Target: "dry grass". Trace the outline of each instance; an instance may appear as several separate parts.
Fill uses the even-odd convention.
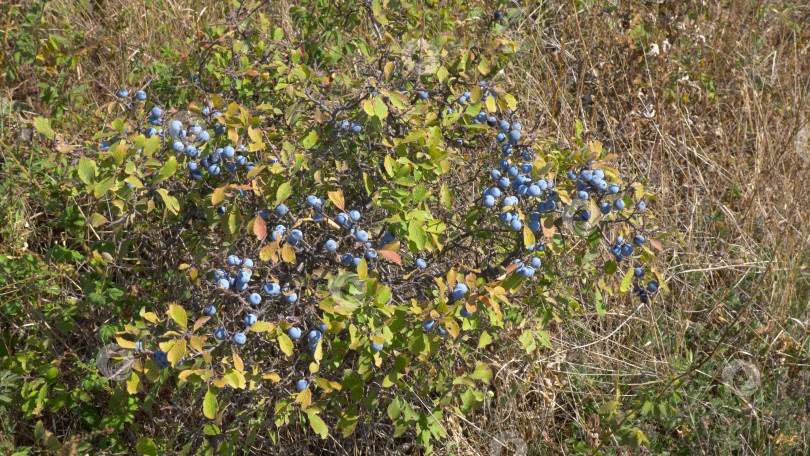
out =
[[[448,415],[445,422],[449,437],[440,454],[490,454],[491,439],[511,430],[545,454],[570,454],[563,440],[568,438],[596,445],[604,428],[590,403],[601,403],[619,396],[629,404],[642,387],[690,394],[688,379],[708,377],[717,380],[725,358],[742,357],[760,366],[765,384],[769,373],[808,357],[808,326],[810,218],[804,206],[810,193],[810,31],[810,5],[785,1],[665,2],[634,2],[616,9],[594,7],[575,9],[576,2],[517,2],[526,13],[509,31],[521,45],[520,63],[503,76],[519,97],[525,120],[562,144],[571,140],[577,120],[584,124],[584,137],[601,141],[616,154],[622,167],[636,171],[658,197],[648,207],[658,217],[656,225],[671,237],[659,268],[665,269],[670,293],[647,307],[608,297],[606,316],[588,313],[549,329],[558,352],[541,354],[534,365],[515,365],[516,351],[503,351],[491,360],[497,375],[491,388],[494,397],[471,418]],[[76,83],[91,82],[91,102],[99,104],[131,73],[134,60],[149,63],[160,61],[165,46],[180,54],[194,48],[185,41],[204,25],[226,19],[226,3],[205,0],[105,1],[100,15],[91,2],[55,1],[46,8],[44,20],[84,31],[90,57],[71,76]],[[687,384],[670,385],[669,380],[685,371],[688,354],[698,361],[710,357],[705,369],[688,370]],[[352,454],[391,447],[333,441],[329,446]],[[289,2],[279,2],[266,8],[293,35],[286,13]],[[765,446],[775,453],[808,451],[807,447],[779,447],[777,426]],[[31,86],[4,88],[11,99],[32,99]],[[703,432],[711,436],[710,426],[686,419],[684,435]],[[697,444],[704,454],[716,454],[711,437]],[[751,409],[765,416],[771,404],[753,402]],[[647,426],[644,432],[663,435],[674,431]],[[369,439],[384,439],[383,435],[357,429]],[[802,438],[807,439],[809,423],[805,420]],[[759,453],[750,446],[739,454]]]

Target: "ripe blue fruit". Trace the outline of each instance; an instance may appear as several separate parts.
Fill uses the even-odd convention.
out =
[[[172,364],[168,361],[167,354],[161,350],[155,350],[152,355],[151,358],[159,369],[167,369]]]
[[[503,19],[504,15],[502,11],[498,10],[496,10],[493,16],[495,21],[500,21]]]
[[[498,122],[496,118],[497,117],[491,116],[487,118],[487,125],[491,126],[489,127],[494,127]]]
[[[161,108],[157,106],[153,106],[150,112],[151,116],[154,118],[159,118],[162,114],[163,112]]]
[[[223,340],[227,338],[227,333],[224,328],[219,327],[215,330],[214,334],[215,338],[219,340]]]
[[[519,174],[519,170],[515,165],[511,166],[507,169],[507,173],[510,177],[514,178],[515,177]]]
[[[128,95],[128,90],[126,89],[120,89],[117,93],[118,97],[122,98],[126,98]]]
[[[635,277],[640,278],[644,277],[645,273],[644,269],[642,268],[638,267],[634,269],[634,273]]]
[[[294,241],[295,242],[300,241],[303,237],[303,233],[298,229],[292,229],[289,236],[290,241]]]
[[[528,194],[532,197],[539,197],[543,194],[542,193],[541,187],[535,184],[533,184],[528,187]]]
[[[237,280],[235,283],[235,289],[238,291],[244,291],[246,288],[247,290],[248,283]]]
[[[506,141],[506,135],[503,133],[498,133],[496,136],[496,140],[499,142],[503,142]]]
[[[261,296],[257,293],[252,293],[249,298],[250,303],[253,305],[258,305],[260,304],[262,300]]]
[[[659,284],[655,281],[649,281],[647,285],[647,290],[653,293],[657,291],[659,288]]]
[[[190,171],[190,175],[192,179],[197,180],[198,180],[202,179],[203,175],[201,170],[195,168]]]
[[[463,283],[457,283],[452,292],[452,296],[453,300],[461,300],[465,296],[468,291],[468,287]]]
[[[478,113],[475,119],[480,123],[482,123],[486,121],[487,117],[486,113],[482,111]]]
[[[243,322],[248,326],[251,326],[255,324],[258,320],[257,316],[253,314],[248,314],[243,318]]]
[[[621,252],[624,257],[627,257],[633,255],[634,251],[634,247],[629,244],[625,244],[621,246]]]
[[[216,314],[216,307],[213,305],[209,305],[205,307],[203,311],[203,314],[207,316],[212,316]]]
[[[233,337],[233,342],[239,345],[244,345],[246,342],[246,338],[245,334],[241,333],[235,333]]]
[[[202,131],[198,136],[197,140],[198,139],[201,142],[206,142],[210,140],[210,134],[206,131]]]
[[[172,149],[176,152],[181,152],[183,151],[185,147],[183,143],[179,141],[177,141],[172,144]]]
[[[446,329],[439,325],[438,332],[440,336],[445,336],[447,333]]]
[[[576,180],[577,179],[577,175],[573,170],[569,170],[567,173],[567,175],[568,179],[572,180]]]
[[[232,146],[228,145],[230,146],[224,146],[222,154],[227,158],[233,158],[235,154],[235,150]]]
[[[416,267],[420,269],[425,269],[427,266],[427,264],[425,260],[421,258],[417,258],[417,259],[415,262]]]
[[[582,221],[588,221],[590,218],[590,212],[586,210],[582,210],[581,212],[580,210],[579,216]]]
[[[222,290],[228,290],[230,286],[229,280],[223,278],[218,281],[218,288],[220,288]]]
[[[185,150],[185,154],[190,158],[195,158],[199,156],[199,151],[192,145],[188,145]],[[209,155],[209,157],[209,162],[211,159]]]
[[[512,214],[508,212],[503,212],[499,214],[499,217],[502,223],[507,224],[511,222],[512,218]]]
[[[343,255],[341,259],[341,262],[346,265],[351,265],[353,261],[354,257],[349,253],[347,253]]]
[[[384,345],[382,344],[378,344],[374,342],[372,342],[371,345],[372,350],[376,352],[377,352],[381,351],[384,347]]]
[[[313,195],[309,195],[306,200],[307,205],[314,208],[315,207],[319,206],[319,201],[318,197]]]
[[[601,180],[602,179],[604,179],[605,175],[603,170],[599,169],[594,169],[593,172],[593,176]]]
[[[237,164],[243,166],[247,164],[247,159],[245,156],[239,155],[238,157],[237,155],[236,162]]]
[[[500,171],[496,169],[492,169],[490,173],[490,177],[495,180],[496,180],[500,179],[501,175]]]
[[[370,259],[374,259],[377,258],[377,254],[376,250],[372,249],[368,249],[366,252],[366,257]]]
[[[138,91],[137,91],[135,95],[136,99],[140,101],[144,101],[147,97],[146,91],[140,90]]]
[[[168,128],[168,132],[170,136],[174,139],[177,139],[181,137],[182,128],[182,124],[179,120],[175,120],[173,121],[172,121]]]
[[[517,205],[519,201],[517,197],[512,195],[505,197],[502,202],[502,206],[508,206]]]
[[[637,209],[640,211],[644,211],[646,208],[646,204],[642,201],[637,204]]]
[[[202,115],[207,117],[208,116],[210,115],[210,108],[206,106],[207,107],[203,107],[201,111]]]
[[[282,204],[277,205],[275,209],[275,213],[279,216],[283,216],[287,214],[288,212],[288,207],[282,203]]]
[[[509,133],[509,139],[510,143],[516,143],[521,138],[521,134],[520,131],[516,130],[511,130]]]
[[[523,174],[530,174],[533,170],[533,164],[531,163],[526,162],[521,165],[520,169]]]
[[[498,184],[501,188],[508,188],[511,182],[510,181],[508,178],[509,177],[504,176],[499,179]]]
[[[473,314],[474,313],[467,310],[465,305],[462,305],[460,311],[460,316],[463,318],[467,318]]]
[[[593,176],[591,171],[586,169],[580,172],[579,178],[584,182],[589,182],[592,180]]]
[[[351,131],[355,133],[360,133],[362,130],[362,126],[357,124],[355,124],[351,126]]]
[[[288,335],[291,339],[296,340],[300,338],[302,334],[302,332],[300,328],[296,327],[293,327],[288,330]]]
[[[426,91],[420,91],[418,94],[418,98],[423,100],[428,98],[429,96],[428,92]]]
[[[588,198],[588,193],[585,191],[578,191],[577,194],[577,198],[581,200],[587,200]]]
[[[511,220],[510,224],[510,228],[514,231],[520,231],[522,228],[522,224],[521,220],[517,217],[515,217]]]
[[[296,389],[299,393],[300,392],[308,388],[308,384],[307,380],[301,379],[296,382]]]
[[[367,232],[363,230],[358,230],[355,234],[356,239],[361,242],[365,242],[368,241],[369,237]]]
[[[321,339],[322,333],[317,330],[311,330],[308,334],[308,341],[310,345],[314,345]]]
[[[361,261],[363,259],[360,257],[354,257],[352,260],[352,265],[353,267],[357,267]]]
[[[537,220],[531,220],[528,224],[529,229],[533,232],[538,232],[541,228],[541,223]]]
[[[319,329],[322,333],[327,331],[327,327],[326,323],[322,322],[321,322],[319,326]]]
[[[499,129],[503,132],[505,133],[510,130],[510,126],[509,122],[505,120],[501,120],[498,125]]]
[[[620,190],[619,186],[616,184],[615,183],[608,185],[608,186],[607,190],[609,194],[618,194]]]
[[[494,206],[496,201],[494,197],[490,195],[488,195],[483,198],[483,202],[482,203],[484,207],[492,207]]]
[[[625,204],[623,200],[621,199],[616,199],[613,204],[613,207],[617,210],[621,210],[625,208]]]
[[[250,281],[251,277],[251,273],[247,271],[243,270],[237,274],[237,276],[236,280],[240,282],[248,283]]]
[[[541,267],[542,263],[541,259],[537,257],[533,257],[535,258],[532,258],[531,263],[533,267],[537,268]]]
[[[644,244],[645,240],[645,238],[641,235],[636,235],[633,239],[633,244],[638,247],[642,246]]]
[[[327,252],[334,252],[337,248],[337,243],[335,240],[329,239],[331,240],[327,240],[325,244],[325,248]]]
[[[352,221],[356,222],[360,220],[361,216],[360,212],[356,210],[353,210],[349,212],[349,216]]]
[[[602,202],[601,204],[600,202],[599,208],[601,213],[606,215],[606,214],[610,213],[611,209],[611,208],[610,204],[606,202]]]
[[[264,293],[268,295],[276,295],[280,293],[280,285],[274,282],[264,284],[263,289]]]
[[[296,293],[294,292],[286,296],[285,297],[285,301],[288,303],[292,303],[296,302],[298,298]]]

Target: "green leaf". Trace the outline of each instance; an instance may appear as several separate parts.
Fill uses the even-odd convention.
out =
[[[275,205],[278,205],[289,197],[291,193],[291,186],[289,182],[283,182],[277,190],[276,195]]]
[[[105,179],[100,182],[95,186],[94,191],[94,196],[99,198],[105,194],[110,190],[114,183],[114,177],[109,178]]]
[[[157,190],[161,197],[164,203],[169,211],[176,215],[179,213],[180,207],[178,200],[173,196],[169,195],[168,190],[162,188]]]
[[[290,338],[284,333],[280,333],[277,339],[281,350],[288,356],[293,356],[293,344]]]
[[[491,368],[485,363],[479,362],[475,370],[471,375],[471,378],[481,380],[485,382],[485,383],[489,383],[493,375]]]
[[[302,141],[302,147],[308,150],[315,146],[318,140],[318,136],[317,132],[313,128],[309,133]]]
[[[158,456],[158,449],[153,440],[147,437],[142,437],[137,440],[136,449],[140,454],[148,456]]]
[[[452,193],[446,184],[443,183],[440,190],[440,202],[445,209],[452,209],[453,198]]]
[[[621,294],[625,293],[630,289],[634,275],[634,269],[630,267],[627,271],[621,283],[619,290]]]
[[[401,411],[399,402],[396,398],[388,405],[387,412],[388,416],[392,421],[396,421],[400,415]]]
[[[386,118],[388,114],[388,108],[380,97],[375,99],[374,106],[374,111],[376,116],[382,120]]]
[[[218,410],[218,405],[216,397],[209,388],[204,398],[203,407],[203,413],[206,418],[210,419],[214,419]]]
[[[36,117],[34,120],[34,125],[37,131],[52,141],[55,137],[55,134],[51,126],[50,119],[45,118],[41,117]]]
[[[485,331],[480,334],[478,345],[478,348],[484,348],[488,345],[493,341],[492,337],[490,336],[488,332]]]
[[[409,240],[413,242],[417,250],[424,250],[427,239],[427,236],[419,221],[415,220],[410,220],[408,228],[408,232]]]
[[[96,173],[96,164],[93,160],[83,157],[79,160],[78,167],[78,175],[82,182],[88,185],[92,183]]]
[[[328,435],[328,429],[324,421],[317,415],[313,413],[307,413],[308,419],[312,428],[322,439],[326,439]]]
[[[178,166],[176,158],[172,155],[165,163],[161,168],[158,174],[158,178],[155,182],[160,182],[169,178],[175,174]]]

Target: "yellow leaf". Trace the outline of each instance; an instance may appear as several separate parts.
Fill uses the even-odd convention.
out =
[[[140,378],[136,372],[131,372],[130,378],[127,381],[127,390],[129,394],[135,394],[138,392],[138,388],[140,383]]]
[[[337,207],[343,211],[345,203],[343,194],[341,189],[337,189],[339,190],[327,192],[329,200]]]
[[[293,356],[293,344],[290,338],[286,334],[282,333],[278,337],[278,342],[281,350],[288,356]]]
[[[175,367],[180,360],[185,356],[187,347],[187,343],[185,339],[180,339],[175,341],[170,350],[168,351],[167,356],[168,359],[171,363],[172,367]]]
[[[187,328],[187,317],[186,312],[184,308],[178,305],[174,304],[170,304],[167,312],[168,316],[174,320],[178,325],[184,329]]]
[[[311,403],[311,391],[309,387],[308,387],[297,394],[295,402],[300,403],[302,408],[307,408]]]
[[[241,372],[244,371],[244,364],[240,356],[234,351],[233,350],[232,355],[234,366],[236,370]]]
[[[286,242],[282,248],[282,259],[286,262],[291,264],[295,264],[296,256],[293,247]]]

